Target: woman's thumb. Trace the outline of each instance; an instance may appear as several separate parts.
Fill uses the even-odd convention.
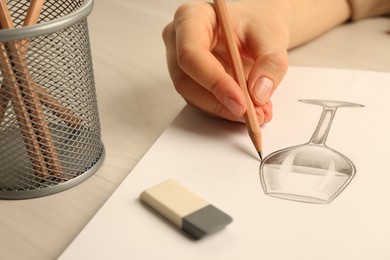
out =
[[[276,52],[270,53],[263,55],[261,54],[257,56],[248,77],[248,86],[252,99],[256,105],[264,105],[270,98],[276,89],[286,73],[288,68],[288,58],[286,49],[280,52]]]

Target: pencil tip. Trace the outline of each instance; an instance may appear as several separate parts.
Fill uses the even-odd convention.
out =
[[[261,151],[258,152],[260,159],[260,161],[263,161],[263,155]]]

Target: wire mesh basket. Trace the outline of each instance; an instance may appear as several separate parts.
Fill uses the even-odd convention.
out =
[[[42,8],[36,25],[23,26],[30,3],[30,0],[9,0],[7,4],[15,28],[0,30],[0,199],[24,199],[49,195],[73,187],[93,174],[100,166],[104,157],[104,148],[101,138],[100,127],[87,23],[87,17],[93,9],[93,0],[46,0]]]

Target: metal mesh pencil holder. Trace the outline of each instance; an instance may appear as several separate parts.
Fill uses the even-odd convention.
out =
[[[101,139],[100,126],[86,17],[92,12],[93,0],[46,0],[41,10],[37,24],[23,27],[30,1],[26,0],[9,0],[7,4],[15,28],[0,30],[0,199],[25,199],[49,195],[73,187],[93,174],[100,166],[104,157],[104,148]]]

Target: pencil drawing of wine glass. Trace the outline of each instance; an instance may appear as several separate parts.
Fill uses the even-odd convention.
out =
[[[355,174],[356,170],[354,164],[345,156],[339,152],[325,145],[325,142],[332,124],[333,119],[338,108],[343,107],[362,107],[363,105],[340,101],[322,100],[305,100],[298,101],[305,103],[322,106],[323,110],[317,126],[309,142],[299,145],[283,149],[272,153],[263,160],[260,167],[260,175],[261,181],[265,194],[275,197],[295,201],[311,203],[329,203],[341,193],[349,183]]]

